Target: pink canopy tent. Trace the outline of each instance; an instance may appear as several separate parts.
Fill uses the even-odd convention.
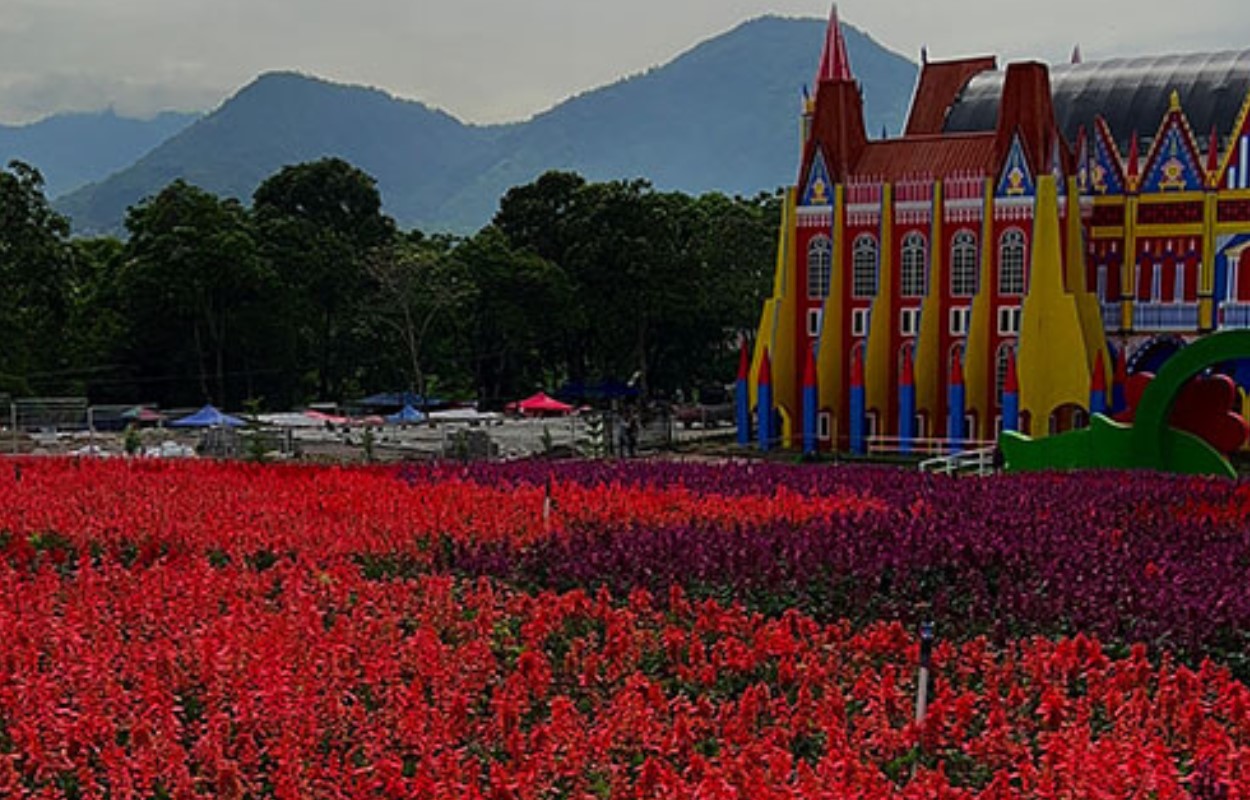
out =
[[[519,412],[527,416],[556,416],[569,414],[574,410],[573,406],[561,402],[540,391],[532,396],[508,405],[507,410]]]

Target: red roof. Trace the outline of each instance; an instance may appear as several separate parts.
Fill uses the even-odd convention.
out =
[[[992,56],[987,56],[953,61],[924,63],[906,126],[906,135],[938,134],[943,131],[947,113],[966,84],[973,76],[984,71],[997,69],[996,59]]]
[[[979,172],[988,173],[995,168],[994,150],[995,136],[992,132],[991,133],[949,134],[929,136],[910,136],[902,138],[869,142],[854,170],[856,174],[878,178],[891,183],[905,177],[924,176],[939,179],[961,173]]]
[[[515,403],[515,408],[524,414],[566,414],[573,411],[573,407],[548,396],[543,391]]]

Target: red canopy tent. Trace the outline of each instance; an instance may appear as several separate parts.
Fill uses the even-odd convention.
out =
[[[508,405],[508,410],[514,410],[528,416],[556,416],[568,414],[574,410],[573,406],[561,402],[541,392],[540,392],[527,398]]]

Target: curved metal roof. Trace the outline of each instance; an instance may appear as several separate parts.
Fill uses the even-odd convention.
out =
[[[1075,143],[1080,126],[1091,132],[1096,115],[1104,117],[1122,152],[1126,151],[1133,132],[1137,132],[1142,145],[1149,145],[1168,110],[1171,91],[1178,91],[1182,108],[1200,142],[1214,126],[1223,140],[1229,137],[1250,88],[1250,50],[1197,54],[1126,58],[1076,64],[1057,65],[1050,68],[1050,79],[1057,124],[1069,142]],[[994,130],[1006,71],[982,72],[968,82],[947,113],[944,129],[947,133]]]

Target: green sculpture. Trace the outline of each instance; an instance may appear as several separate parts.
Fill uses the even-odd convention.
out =
[[[1093,414],[1089,427],[1037,440],[1013,431],[1004,431],[998,439],[1006,471],[1093,468],[1130,468],[1235,477],[1236,472],[1226,457],[1202,438],[1170,426],[1169,421],[1176,399],[1187,382],[1211,366],[1233,360],[1250,357],[1250,329],[1216,333],[1197,340],[1170,357],[1142,394],[1132,425],[1120,424],[1101,414]]]

